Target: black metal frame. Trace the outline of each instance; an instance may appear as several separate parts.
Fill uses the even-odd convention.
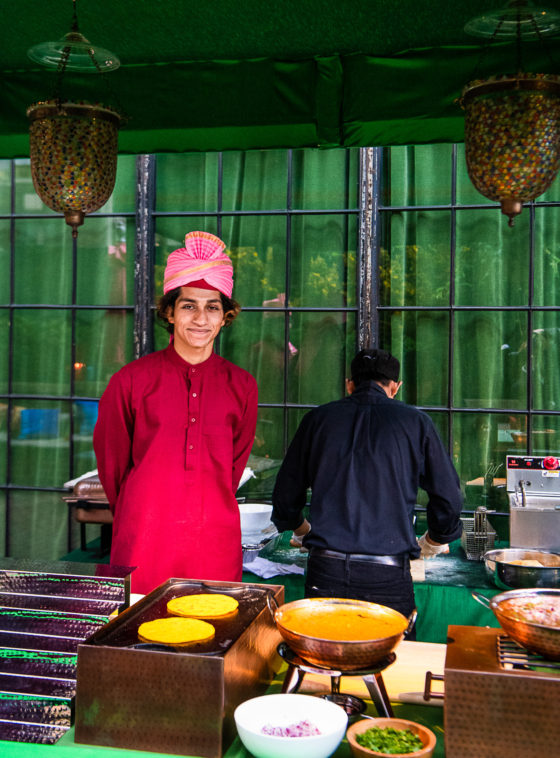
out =
[[[374,231],[377,241],[377,252],[379,248],[380,228],[392,212],[444,211],[451,213],[449,306],[401,306],[376,304],[378,324],[381,312],[410,311],[437,311],[449,313],[448,376],[448,404],[444,406],[417,406],[426,411],[447,413],[449,431],[448,444],[451,451],[453,436],[453,418],[455,413],[511,414],[526,416],[527,420],[527,455],[532,454],[532,429],[534,416],[560,416],[560,411],[548,410],[537,410],[532,408],[532,319],[534,312],[547,311],[560,312],[560,306],[538,306],[534,304],[535,208],[540,207],[560,207],[560,202],[552,201],[532,201],[524,206],[524,212],[529,214],[530,235],[529,242],[529,302],[524,306],[463,306],[455,305],[455,259],[457,214],[465,210],[482,210],[495,213],[500,204],[487,203],[475,204],[457,204],[457,145],[452,145],[452,154],[451,201],[449,205],[395,205],[383,204],[381,191],[378,196],[378,228]],[[453,392],[454,319],[456,313],[462,311],[498,311],[527,312],[527,399],[525,408],[494,408],[454,406],[452,402]],[[380,171],[383,164],[384,157],[390,148],[372,148],[377,154],[375,161],[376,170]]]
[[[497,414],[512,413],[527,416],[527,454],[531,454],[531,437],[533,418],[540,415],[560,415],[560,411],[532,409],[531,342],[528,338],[527,408],[460,408],[453,405],[453,350],[455,312],[463,311],[526,311],[528,315],[528,336],[531,336],[533,313],[539,311],[560,311],[558,306],[534,306],[533,297],[534,275],[534,227],[535,207],[560,206],[560,202],[529,203],[524,212],[530,214],[529,300],[526,306],[455,306],[454,282],[456,230],[456,215],[463,210],[478,209],[496,212],[497,205],[485,204],[458,205],[456,201],[457,173],[457,146],[452,147],[451,201],[449,205],[411,206],[383,205],[383,169],[387,148],[360,148],[358,208],[350,208],[348,197],[344,209],[308,210],[294,209],[291,202],[293,186],[293,150],[286,151],[288,164],[285,208],[265,211],[224,211],[222,202],[223,182],[222,154],[218,156],[217,210],[210,212],[157,212],[155,200],[157,157],[142,154],[136,158],[136,185],[137,199],[135,213],[114,213],[94,214],[103,217],[136,217],[135,280],[135,306],[85,306],[76,304],[76,272],[77,240],[73,244],[72,298],[69,305],[15,304],[15,221],[22,218],[53,219],[62,217],[54,215],[15,214],[15,161],[11,162],[11,213],[0,218],[9,219],[11,226],[10,259],[10,302],[0,308],[8,311],[11,325],[13,312],[18,309],[44,309],[71,310],[71,360],[75,355],[75,317],[78,310],[134,311],[134,358],[153,351],[153,318],[154,304],[153,281],[155,220],[159,217],[215,217],[220,235],[224,216],[284,216],[286,223],[286,253],[285,280],[286,302],[289,304],[292,218],[304,215],[336,215],[356,216],[358,220],[356,306],[332,308],[287,306],[274,312],[284,312],[284,340],[285,362],[288,358],[289,316],[291,312],[348,312],[357,314],[357,347],[375,346],[379,344],[379,321],[384,311],[441,311],[449,313],[448,402],[446,406],[428,406],[423,410],[447,413],[450,445],[453,438],[453,417],[456,412]],[[388,306],[380,304],[378,272],[380,242],[385,221],[396,211],[416,211],[421,210],[451,212],[450,293],[448,306]],[[67,401],[99,399],[75,395],[75,375],[71,374],[69,394],[64,396],[18,394],[13,392],[13,330],[10,325],[8,340],[8,391],[0,399],[7,402],[9,420],[15,400],[24,399]],[[11,490],[26,490],[64,493],[62,488],[12,485],[8,483],[0,486],[6,497],[5,554],[10,553]],[[283,403],[261,403],[261,407],[282,409],[284,414],[284,443],[288,444],[288,412],[294,409],[305,409],[313,406],[288,402],[287,378],[285,374]],[[10,427],[7,423],[7,483],[11,480]],[[69,477],[73,471],[73,444],[69,445]],[[247,306],[243,310],[261,312],[269,310],[265,307]],[[68,533],[68,550],[72,548],[72,537],[69,522]],[[347,157],[347,189],[350,164]],[[73,433],[72,413],[69,433]]]
[[[159,217],[212,217],[217,219],[217,232],[221,234],[222,218],[234,216],[285,216],[287,236],[286,263],[286,301],[289,297],[291,248],[291,226],[293,217],[305,215],[335,215],[359,216],[362,210],[347,207],[342,209],[310,210],[293,209],[291,201],[293,186],[293,150],[287,150],[288,173],[286,191],[286,208],[261,211],[223,211],[223,167],[222,154],[218,155],[217,211],[157,212],[156,207],[156,184],[157,156],[140,154],[136,159],[136,213],[95,213],[95,217],[135,217],[136,229],[134,274],[135,286],[134,306],[90,306],[76,304],[76,263],[79,240],[73,240],[72,296],[70,304],[60,305],[15,304],[14,299],[15,240],[14,227],[16,220],[34,218],[43,220],[61,219],[61,215],[25,214],[15,212],[15,164],[12,160],[11,192],[12,196],[9,218],[11,222],[10,279],[10,304],[0,306],[0,310],[35,309],[71,310],[71,359],[73,364],[76,350],[75,331],[75,316],[78,310],[95,310],[134,311],[134,358],[151,353],[154,347],[153,322],[154,302],[153,277],[155,238],[155,220]],[[9,420],[14,401],[20,399],[68,401],[85,400],[95,401],[99,398],[75,395],[74,375],[71,371],[69,395],[34,395],[14,393],[12,384],[13,364],[13,331],[10,325],[9,336],[9,382],[7,395],[0,394],[0,400],[7,400]],[[10,519],[11,491],[67,492],[61,487],[47,487],[16,485],[11,484],[10,457],[10,424],[7,423],[7,484],[0,483],[0,492],[6,492],[6,525],[5,554],[10,555]],[[358,312],[358,307],[287,307],[274,309],[274,313],[283,312],[285,327],[285,361],[288,357],[289,315],[294,312]],[[283,403],[260,403],[261,407],[281,408],[284,412],[284,443],[288,444],[288,413],[291,409],[312,407],[287,402],[287,384],[285,379]],[[69,479],[73,474],[73,421],[70,413],[70,428]],[[370,302],[371,276],[366,288],[359,288],[365,302]],[[72,548],[71,523],[69,519],[67,544],[69,552]],[[247,306],[244,311],[268,311],[267,307]],[[368,259],[368,251],[358,251],[358,258]],[[349,158],[348,156],[346,188],[348,188]]]

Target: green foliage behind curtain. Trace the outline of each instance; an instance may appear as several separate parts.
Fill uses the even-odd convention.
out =
[[[454,178],[451,145],[391,148],[386,166],[384,203],[394,208],[382,212],[382,243],[380,255],[380,303],[387,308],[381,312],[380,329],[381,346],[391,350],[403,361],[403,400],[426,407],[436,419],[436,408],[449,408],[451,427],[441,423],[438,428],[449,445],[467,495],[473,491],[504,507],[503,490],[496,490],[494,478],[504,477],[506,453],[525,454],[528,450],[527,427],[529,410],[557,410],[559,396],[560,320],[558,311],[533,311],[529,321],[528,306],[558,306],[558,284],[560,257],[560,208],[536,207],[533,231],[530,210],[526,208],[511,229],[498,209],[475,191],[467,176],[462,145],[457,148],[457,172]],[[559,425],[554,417],[533,416],[532,448],[535,454],[560,453]],[[542,200],[558,200],[558,179]],[[529,398],[529,359],[532,366],[532,398]],[[534,257],[530,258],[532,232],[534,236]],[[478,409],[504,410],[491,414]],[[450,204],[454,192],[457,205]]]
[[[451,144],[388,149],[382,186],[379,343],[400,357],[404,382],[400,398],[425,408],[449,446],[467,495],[467,504],[504,505],[491,480],[509,452],[560,453],[559,401],[560,317],[560,208],[556,205],[535,207],[533,224],[527,207],[511,230],[497,208],[475,191],[465,171],[463,146],[458,146],[456,176]],[[357,344],[358,152],[340,150],[268,151],[156,156],[156,211],[155,224],[154,292],[161,295],[166,258],[194,228],[221,235],[234,264],[234,295],[244,308],[235,323],[220,335],[219,352],[255,375],[259,385],[260,412],[251,463],[257,474],[242,494],[255,499],[269,499],[282,454],[308,407],[343,396],[346,371]],[[10,333],[14,347],[11,363],[0,361],[0,394],[16,393],[9,419],[6,402],[0,400],[0,482],[6,485],[9,453],[11,490],[0,502],[0,540],[5,540],[6,497],[10,497],[10,555],[59,558],[78,537],[58,493],[41,491],[95,467],[91,438],[99,398],[112,374],[133,357],[133,333],[136,176],[133,156],[118,158],[117,187],[104,211],[111,215],[88,217],[80,229],[75,262],[68,227],[39,201],[32,187],[28,160],[14,161],[15,191],[12,203],[10,162],[0,160],[0,214],[30,214],[39,218],[0,219],[0,340],[0,355],[8,356]],[[156,350],[167,345],[169,336],[159,324],[154,326]],[[541,198],[553,204],[560,200],[559,180]],[[10,249],[16,249],[11,282]]]
[[[223,237],[234,266],[234,296],[244,309],[233,325],[220,333],[219,353],[252,373],[258,381],[260,403],[282,405],[286,402],[312,405],[340,397],[344,391],[345,371],[356,345],[356,263],[358,188],[358,151],[301,151],[271,150],[222,154],[222,182],[218,183],[219,165],[214,156],[157,157],[157,211],[189,211],[189,216],[156,218],[156,251],[155,272],[156,294],[161,294],[166,255],[183,244],[185,234],[197,228]],[[285,445],[295,430],[287,430],[283,408],[261,407],[251,463],[259,475],[242,490],[245,495],[269,498]],[[162,329],[156,330],[156,347],[164,347],[169,339]],[[219,227],[215,216],[198,214],[215,212],[219,207],[223,211]]]
[[[91,438],[97,410],[97,400],[111,375],[132,358],[135,234],[134,219],[136,182],[134,157],[120,158],[115,191],[102,212],[130,214],[105,218],[88,216],[80,229],[75,262],[70,231],[64,221],[43,205],[34,191],[28,160],[14,161],[14,205],[11,209],[11,176],[7,162],[0,163],[0,212],[39,216],[30,218],[15,217],[11,232],[10,221],[0,222],[0,304],[14,303],[12,311],[0,309],[0,393],[14,392],[9,420],[7,402],[0,400],[0,481],[14,488],[3,491],[0,512],[2,546],[5,542],[6,505],[9,497],[9,556],[58,559],[77,543],[77,525],[69,519],[68,507],[59,493],[45,490],[61,487],[65,481],[95,467]],[[14,249],[13,283],[10,272],[10,249]],[[10,332],[13,351],[8,361]],[[7,444],[8,428],[11,436],[9,450]],[[70,400],[71,393],[79,398]]]

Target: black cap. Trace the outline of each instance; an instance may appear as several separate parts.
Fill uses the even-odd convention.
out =
[[[399,380],[400,363],[395,357],[385,350],[379,349],[364,349],[357,353],[351,363],[351,377],[356,385],[365,380],[375,380],[386,379],[395,381]]]

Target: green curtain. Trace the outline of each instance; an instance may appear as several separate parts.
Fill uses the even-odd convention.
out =
[[[462,147],[458,145],[456,177],[451,144],[387,149],[382,189],[379,274],[380,304],[379,342],[398,356],[403,366],[402,399],[427,409],[450,448],[470,505],[484,497],[493,506],[504,508],[504,489],[492,486],[504,472],[505,454],[560,452],[559,388],[560,328],[560,181],[539,199],[548,204],[525,209],[512,228],[493,205],[475,191],[466,174]],[[166,257],[195,228],[221,235],[234,262],[234,293],[244,309],[235,323],[220,335],[219,353],[253,373],[259,384],[260,410],[255,443],[250,462],[257,474],[241,493],[253,499],[269,499],[283,451],[308,407],[343,396],[347,368],[357,346],[358,151],[354,150],[275,150],[156,156],[154,292],[161,294]],[[136,173],[134,156],[120,156],[115,191],[104,210],[114,215],[86,217],[74,256],[69,228],[40,202],[33,189],[28,160],[15,161],[12,195],[12,163],[0,160],[0,268],[0,481],[5,486],[0,501],[0,541],[12,556],[58,558],[77,542],[77,529],[57,491],[65,481],[96,467],[91,442],[99,398],[112,374],[133,357],[135,214]],[[156,350],[168,344],[168,333],[154,322]]]
[[[120,158],[116,189],[103,211],[118,214],[109,218],[88,217],[79,232],[76,259],[69,227],[41,203],[33,188],[28,160],[19,160],[14,163],[13,209],[11,195],[12,178],[5,161],[0,168],[0,212],[34,216],[16,218],[0,227],[0,305],[13,304],[12,310],[0,309],[0,395],[13,394],[9,419],[7,400],[0,400],[0,474],[2,483],[11,485],[14,489],[3,491],[0,509],[0,539],[6,544],[6,524],[9,530],[8,556],[58,559],[77,543],[78,531],[59,492],[54,491],[66,481],[96,467],[91,440],[97,412],[96,399],[100,395],[112,374],[132,358],[132,337],[134,293],[134,258],[135,158]],[[13,246],[13,274],[10,269],[10,251]],[[9,362],[10,330],[12,350]],[[6,444],[10,432],[10,450]]]
[[[533,227],[528,207],[510,228],[500,210],[475,191],[467,175],[462,145],[457,152],[457,173],[453,177],[451,145],[390,148],[385,173],[385,205],[395,209],[382,211],[382,243],[380,257],[380,303],[389,308],[382,311],[380,323],[381,344],[394,352],[403,362],[403,400],[427,407],[446,442],[450,438],[452,455],[468,497],[480,504],[481,495],[498,508],[505,508],[505,490],[495,480],[505,477],[505,455],[527,453],[527,432],[529,407],[542,411],[558,409],[560,381],[557,370],[560,344],[559,311],[534,311],[529,315],[528,306],[556,306],[560,239],[559,207],[537,207]],[[557,419],[544,416],[533,416],[533,452],[537,455],[560,450]],[[557,200],[559,180],[542,199]],[[468,409],[492,409],[503,413],[468,413]],[[532,361],[532,396],[529,400],[529,357]],[[437,407],[461,409],[450,414],[437,411]],[[450,205],[453,187],[457,204]],[[535,249],[531,258],[532,233]],[[451,427],[443,420],[449,416]]]
[[[272,151],[227,152],[222,155],[220,192],[216,191],[219,166],[215,155],[157,156],[157,211],[189,210],[193,215],[186,217],[162,217],[156,219],[156,292],[160,292],[167,254],[183,243],[184,234],[197,228],[221,235],[234,264],[234,296],[244,308],[235,323],[220,334],[219,351],[223,356],[251,372],[258,381],[260,407],[255,444],[249,463],[257,475],[239,492],[247,497],[269,499],[287,439],[291,437],[302,412],[285,414],[283,406],[287,403],[314,405],[343,395],[345,371],[356,344],[356,295],[357,191],[358,151]],[[167,334],[157,329],[158,347],[166,345]],[[199,211],[219,215],[197,216]]]

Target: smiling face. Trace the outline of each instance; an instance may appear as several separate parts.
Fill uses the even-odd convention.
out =
[[[205,360],[211,355],[214,342],[224,324],[224,313],[220,293],[216,290],[209,290],[195,287],[183,286],[172,311],[168,314],[168,322],[174,325],[174,348],[181,357],[191,363],[199,363]]]

